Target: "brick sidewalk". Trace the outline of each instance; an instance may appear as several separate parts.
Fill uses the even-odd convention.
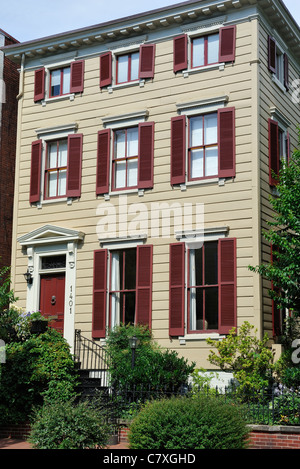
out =
[[[5,439],[0,439],[0,450],[3,449],[32,449],[29,443],[23,440],[14,439],[10,438],[3,438]],[[128,447],[126,443],[119,443],[119,444],[110,446],[106,449],[128,449]]]

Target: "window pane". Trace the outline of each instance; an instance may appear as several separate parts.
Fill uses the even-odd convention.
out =
[[[193,288],[190,292],[190,324],[189,326],[191,331],[199,330],[203,330],[203,289],[201,288]]]
[[[70,67],[67,67],[63,69],[63,94],[69,94],[70,92]]]
[[[120,56],[118,57],[117,66],[117,79],[118,83],[128,82],[128,55],[124,55],[126,56]]]
[[[208,36],[208,53],[207,62],[208,64],[217,63],[219,60],[219,34],[215,34]]]
[[[114,138],[115,143],[114,154],[114,158],[124,158],[125,156],[125,130],[120,130],[115,132],[115,140]]]
[[[205,251],[205,284],[208,285],[214,285],[218,284],[218,243],[216,242],[207,242],[209,243],[205,243],[204,247]]]
[[[127,185],[128,187],[132,187],[137,186],[138,168],[138,159],[128,160],[127,175]]]
[[[202,37],[193,40],[193,48],[192,61],[192,65],[193,67],[202,66],[204,65],[204,37]]]
[[[53,172],[49,172],[48,175],[48,197],[55,197],[57,194],[57,172],[55,171]]]
[[[48,159],[47,168],[56,168],[57,166],[57,142],[53,142],[48,144]]]
[[[61,74],[61,70],[53,70],[51,73],[51,96],[56,96],[60,95],[60,88]]]
[[[217,132],[217,122],[218,120],[217,113],[212,113],[214,114],[209,114],[204,116],[204,141],[205,145],[214,144],[212,143],[217,143],[218,139]]]
[[[124,294],[125,306],[124,317],[123,322],[124,320],[124,324],[134,324],[135,316],[135,292],[128,292]]]
[[[66,186],[67,174],[66,170],[64,170],[59,172],[58,187],[58,196],[61,196],[66,195]]]
[[[203,150],[192,150],[191,153],[191,178],[196,178],[203,177]]]
[[[198,286],[203,285],[202,278],[202,260],[203,256],[202,253],[203,249],[201,248],[199,249],[191,249],[190,252],[190,272],[189,285],[192,286]]]
[[[218,147],[216,146],[214,147],[210,147],[206,148],[205,153],[205,176],[213,176],[218,174]]]
[[[134,128],[132,129],[128,129],[127,132],[127,157],[133,156],[137,156],[138,154],[138,128]]]
[[[68,144],[66,140],[65,141],[61,141],[59,142],[58,157],[58,167],[63,167],[67,166],[67,162]]]
[[[113,251],[111,255],[111,290],[114,291],[118,291],[121,289],[122,281],[122,260],[123,262],[122,254],[122,252],[120,256],[120,251]]]
[[[205,291],[205,329],[218,329],[218,289],[217,287],[213,287],[211,288],[206,288]]]
[[[195,117],[190,119],[190,145],[191,147],[202,146],[203,144],[203,120],[202,116],[200,117]]]
[[[124,188],[126,185],[126,162],[124,161],[120,161],[122,162],[116,162],[115,165],[115,187],[118,188]]]
[[[125,289],[128,290],[132,290],[136,288],[136,249],[129,249],[125,251]]]
[[[138,53],[133,53],[131,56],[131,80],[137,80],[139,77],[139,53],[137,52]]]

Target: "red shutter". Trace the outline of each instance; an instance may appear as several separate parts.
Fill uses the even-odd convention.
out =
[[[70,88],[70,92],[73,93],[81,93],[83,92],[84,82],[84,60],[79,60],[81,61],[76,61],[71,63],[71,73]]]
[[[222,334],[228,334],[231,329],[236,326],[236,238],[225,238],[219,240],[219,332]]]
[[[234,26],[229,26],[220,28],[220,37],[219,58],[219,62],[235,62],[236,36],[236,25],[232,25]]]
[[[101,195],[109,192],[109,178],[110,156],[110,136],[111,132],[109,128],[98,132],[98,138],[97,161],[96,186],[96,195]]]
[[[171,119],[171,183],[172,185],[185,183],[186,161],[186,116],[178,116]]]
[[[68,157],[67,180],[67,197],[81,197],[81,181],[82,159],[82,134],[68,135]]]
[[[140,189],[153,188],[153,171],[154,149],[154,122],[147,122],[139,124],[139,145],[138,168],[138,188]]]
[[[177,336],[184,335],[184,308],[185,300],[184,302],[185,294],[185,243],[175,243],[170,245],[170,269],[169,292],[169,332],[170,336]]]
[[[111,51],[108,52],[100,56],[100,86],[101,88],[112,84],[112,55]]]
[[[289,165],[290,157],[290,136],[288,131],[287,130],[286,139],[286,161],[287,165]]]
[[[276,73],[276,43],[275,39],[270,36],[268,38],[268,67],[271,72]]]
[[[139,77],[140,79],[147,78],[154,78],[154,74],[155,52],[155,45],[153,44],[145,44],[140,46],[140,51],[139,72]]]
[[[94,268],[93,291],[93,305],[92,328],[92,338],[105,338],[106,328],[106,297],[107,275],[107,249],[99,250],[94,252]]]
[[[218,133],[219,155],[219,177],[222,178],[231,177],[235,177],[236,172],[235,167],[235,108],[223,108],[218,110]]]
[[[286,53],[285,52],[283,56],[284,62],[284,85],[287,91],[288,89],[289,91],[289,61],[288,57]]]
[[[278,132],[278,123],[270,118],[268,122],[269,142],[269,183],[272,187],[277,184],[276,174],[277,176],[279,172],[279,155]]]
[[[148,245],[144,246],[137,246],[137,268],[136,297],[137,295],[136,304],[136,324],[148,325],[150,329],[151,327],[152,299],[152,276],[153,254],[153,245]]]
[[[36,102],[41,100],[44,99],[45,95],[45,70],[46,69],[42,68],[40,69],[35,71],[34,93],[34,101]]]
[[[38,140],[32,143],[31,156],[31,165],[30,188],[30,203],[35,203],[40,201],[40,195],[41,173],[41,167],[42,145],[42,140]]]
[[[187,35],[185,34],[178,37],[174,38],[173,47],[173,67],[174,73],[187,69],[188,62],[187,57]]]

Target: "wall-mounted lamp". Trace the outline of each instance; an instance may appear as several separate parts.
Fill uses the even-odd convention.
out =
[[[134,368],[135,364],[135,351],[139,344],[140,340],[135,336],[127,338],[129,341],[129,345],[132,351],[132,369]]]
[[[27,271],[24,275],[24,277],[28,285],[31,285],[33,281],[33,279],[32,275],[29,271],[28,269]]]

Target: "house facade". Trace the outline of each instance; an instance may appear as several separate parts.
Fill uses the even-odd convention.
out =
[[[3,48],[6,55],[20,67],[19,112],[15,191],[12,273],[13,288],[21,306],[28,311],[41,310],[64,335],[73,348],[75,329],[103,345],[108,329],[120,323],[149,324],[156,342],[209,369],[207,337],[222,339],[232,328],[248,321],[258,329],[260,335],[266,332],[275,346],[281,319],[268,296],[270,286],[247,268],[270,259],[270,247],[263,241],[262,230],[272,215],[268,197],[277,189],[271,171],[278,171],[281,157],[287,158],[298,142],[297,129],[300,120],[298,87],[300,73],[299,27],[280,0],[194,0],[94,26]],[[23,275],[28,272],[31,278],[26,282]]]
[[[19,87],[19,78],[18,65],[13,61],[5,57],[3,52],[0,50],[0,175],[0,268],[10,266],[11,259],[12,230],[15,169],[16,147],[17,121],[17,111],[18,107],[17,98]],[[0,29],[0,47],[19,43],[18,41],[4,31]]]

